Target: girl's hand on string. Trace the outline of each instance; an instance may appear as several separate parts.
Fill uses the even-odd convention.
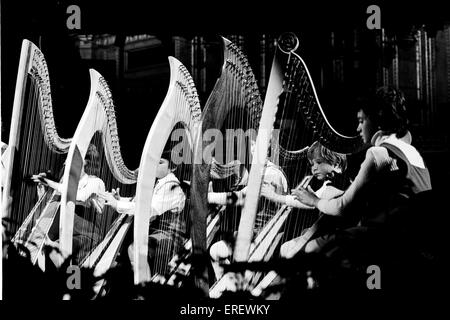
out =
[[[103,192],[105,193],[100,193],[97,195],[105,201],[105,205],[112,207],[115,210],[117,210],[117,203],[118,199],[116,199],[113,192]],[[114,189],[113,190],[114,192]]]
[[[308,187],[307,189],[300,187],[298,189],[294,189],[292,190],[292,194],[295,198],[296,199],[306,205],[313,207],[317,207],[317,204],[320,199],[316,196],[311,187]]]
[[[37,185],[37,192],[39,200],[45,193],[46,191],[46,188],[44,184],[40,182]]]
[[[121,200],[122,196],[121,198],[119,191],[120,191],[120,188],[116,188],[118,189],[112,189],[111,192],[113,196],[116,200]]]
[[[47,188],[48,184],[46,180],[46,173],[39,173],[39,174],[31,176],[31,180],[36,183],[37,183],[37,192],[39,200],[46,192],[46,186]]]
[[[102,200],[103,201],[101,197],[97,197],[101,200],[99,202],[97,199],[97,201],[93,199],[91,201],[92,205],[95,209],[98,214],[101,214],[103,211],[103,205],[101,205]]]
[[[48,185],[46,177],[47,176],[46,173],[40,173],[36,175],[32,175],[31,178],[32,181],[42,185],[46,186]]]
[[[262,196],[266,198],[271,199],[275,197],[276,193],[274,188],[273,185],[266,182],[265,181],[262,185],[261,190],[261,196]]]

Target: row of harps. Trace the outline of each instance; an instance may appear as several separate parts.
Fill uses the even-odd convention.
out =
[[[307,173],[304,150],[312,141],[317,140],[336,152],[351,153],[359,147],[358,138],[342,136],[333,129],[323,112],[307,67],[297,52],[298,40],[294,34],[284,34],[278,39],[265,99],[261,98],[252,70],[243,52],[227,39],[223,38],[224,57],[222,71],[205,105],[201,108],[193,79],[182,63],[173,57],[169,57],[170,81],[167,94],[149,131],[142,153],[138,170],[128,168],[122,158],[112,94],[104,78],[96,70],[90,69],[91,88],[88,103],[72,137],[60,138],[54,119],[48,69],[42,52],[31,41],[23,40],[15,94],[8,148],[3,157],[6,169],[2,198],[2,217],[8,233],[16,247],[24,248],[32,262],[44,270],[49,262],[44,249],[49,239],[58,245],[60,253],[52,262],[58,266],[68,257],[72,264],[92,268],[95,276],[100,276],[110,269],[119,253],[123,252],[126,236],[132,233],[134,283],[139,284],[163,278],[166,283],[181,286],[181,273],[207,296],[218,297],[231,288],[227,275],[211,279],[208,272],[209,248],[213,242],[220,239],[222,231],[237,233],[232,260],[236,262],[266,261],[274,257],[275,249],[281,242],[287,223],[297,223],[286,206],[279,207],[275,215],[253,236],[257,210],[265,210],[267,205],[259,194],[267,161],[277,159],[277,163],[290,178],[289,189],[296,187]],[[148,258],[149,224],[156,219],[152,206],[158,164],[163,152],[171,148],[174,156],[172,137],[181,127],[184,140],[183,159],[189,159],[193,165],[186,164],[177,176],[189,186],[183,211],[179,214],[184,222],[186,240],[176,249],[161,248],[150,263]],[[119,214],[110,207],[97,208],[85,206],[82,220],[77,218],[76,209],[80,199],[84,160],[92,143],[97,148],[99,168],[96,174],[104,182],[106,191],[120,187],[121,196],[131,197],[135,204],[133,214]],[[254,155],[246,158],[234,153],[245,141],[240,140],[224,151],[228,162],[212,157],[203,157],[205,148],[211,147],[212,138],[205,138],[211,128],[224,131],[231,129],[253,129],[257,134]],[[239,209],[208,204],[207,194],[215,183],[224,191],[238,190],[237,172],[247,171],[247,191],[244,203]],[[265,274],[246,271],[244,280],[255,296],[276,277],[273,273]],[[60,185],[57,190],[50,188],[38,195],[35,184],[29,181],[29,176],[45,171]],[[98,281],[95,296],[107,295],[107,284]],[[283,123],[287,128],[302,127],[302,132],[283,131]],[[274,140],[275,127],[281,133]],[[303,222],[302,229],[313,225]],[[171,228],[162,231],[170,236]],[[79,234],[80,228],[88,232]],[[292,119],[299,122],[292,126]]]

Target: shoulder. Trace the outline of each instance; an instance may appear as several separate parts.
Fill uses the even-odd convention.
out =
[[[388,156],[388,152],[386,148],[382,146],[373,146],[369,148],[368,147],[366,154],[366,159],[369,158],[385,157]]]
[[[367,150],[366,155],[365,162],[369,164],[375,165],[378,169],[382,167],[390,161],[390,157],[388,151],[385,147],[381,146],[374,146],[372,147],[371,147]]]
[[[180,189],[181,191],[181,186],[179,181],[177,177],[172,173],[169,173],[167,176],[162,179],[161,183],[161,187],[165,189],[176,190],[176,189]]]
[[[95,185],[101,187],[105,187],[103,180],[98,177],[93,175],[89,175],[88,178],[88,183],[92,185]]]
[[[266,183],[267,182],[283,181],[287,179],[286,178],[284,173],[281,168],[275,165],[276,164],[271,164],[266,166],[264,173],[263,179]]]
[[[288,186],[287,179],[282,169],[276,165],[270,162],[268,162],[263,176],[263,180],[264,182],[269,184],[276,185],[279,189],[280,191],[287,192]]]
[[[417,167],[425,168],[424,160],[416,148],[402,140],[393,137],[388,139],[383,142],[383,146],[388,149],[395,153],[398,157],[402,158],[407,161],[411,164]]]
[[[180,185],[180,181],[179,180],[175,175],[176,174],[170,173],[164,178],[166,183],[173,184],[175,184]]]
[[[271,162],[268,162],[268,163],[265,169],[265,173],[264,174],[268,176],[283,176],[284,178],[284,173],[282,169],[278,166]]]

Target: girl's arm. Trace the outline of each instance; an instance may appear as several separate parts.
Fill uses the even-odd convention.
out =
[[[62,184],[54,181],[46,177],[46,173],[40,173],[36,175],[34,175],[30,178],[35,182],[42,185],[47,186],[59,192],[63,191],[62,190]]]
[[[268,183],[263,183],[263,185],[261,189],[261,195],[266,198],[273,202],[275,202],[284,205],[301,209],[314,209],[314,207],[310,206],[308,206],[295,199],[295,197],[291,195],[287,195],[277,194],[274,189],[274,187],[267,184]]]
[[[101,194],[105,192],[105,187],[104,183],[100,178],[96,177],[90,176],[88,181],[86,185],[78,190],[76,200],[79,201],[83,202],[88,200],[92,195],[97,195]]]
[[[91,178],[85,186],[77,191],[77,196],[75,200],[85,202],[92,194],[99,194],[105,192],[105,187],[103,182],[100,178],[94,177],[96,178]],[[51,188],[56,190],[61,193],[62,191],[62,184],[47,178],[45,173],[40,173],[40,174],[32,176],[32,180],[39,183],[46,185]]]
[[[208,192],[208,203],[210,204],[225,205],[229,205],[229,204],[238,206],[242,206],[245,198],[246,190],[247,187],[244,187],[243,189],[239,191],[227,192]]]
[[[154,192],[152,199],[152,216],[156,215],[160,215],[168,211],[172,211],[181,212],[184,207],[186,198],[184,193],[181,187],[176,183],[166,183],[158,192]]]
[[[366,185],[372,178],[374,174],[383,167],[378,165],[379,161],[374,154],[374,147],[367,149],[366,157],[364,161],[361,165],[360,169],[355,179],[348,189],[340,196],[330,199],[319,198],[309,191],[304,189],[294,192],[296,198],[305,204],[312,205],[317,208],[322,212],[329,215],[341,215],[345,208],[351,204],[359,196]],[[375,153],[379,152],[378,147],[375,152]]]
[[[112,192],[107,192],[99,194],[99,197],[103,199],[105,201],[105,205],[112,207],[116,211],[121,214],[125,214],[132,215],[134,214],[135,206],[135,202],[130,200],[133,198],[118,197],[120,198],[115,197],[116,193]]]
[[[135,210],[135,203],[134,201],[120,200],[116,200],[116,211],[121,214],[133,215]]]

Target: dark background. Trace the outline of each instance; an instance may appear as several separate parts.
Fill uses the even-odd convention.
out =
[[[219,34],[237,42],[247,55],[263,95],[270,68],[273,41],[281,32],[292,31],[300,38],[300,54],[309,68],[322,104],[333,126],[341,132],[350,135],[355,134],[356,126],[353,104],[358,96],[382,84],[382,71],[391,72],[395,49],[404,65],[399,69],[400,87],[406,93],[411,110],[413,143],[422,153],[431,170],[433,185],[445,189],[445,182],[450,176],[448,167],[443,168],[442,161],[447,161],[449,128],[447,124],[450,96],[450,35],[440,46],[436,45],[436,54],[447,55],[447,62],[436,62],[431,70],[437,84],[433,95],[417,98],[409,83],[417,77],[415,71],[408,68],[412,58],[408,56],[417,40],[413,35],[418,29],[430,39],[436,39],[450,22],[450,14],[442,2],[430,1],[420,3],[400,2],[340,2],[298,1],[250,2],[238,1],[194,3],[159,2],[149,1],[141,2],[127,1],[118,3],[75,1],[2,1],[1,6],[1,91],[2,141],[7,142],[21,42],[25,38],[35,43],[44,53],[49,69],[56,126],[61,137],[72,137],[88,100],[90,84],[88,70],[93,67],[102,74],[110,85],[116,105],[120,141],[126,166],[133,169],[137,168],[148,131],[166,93],[169,79],[168,55],[174,55],[183,62],[194,77],[203,107],[219,74],[222,61]],[[386,38],[382,38],[381,30],[367,30],[367,6],[371,4],[378,4],[381,10],[381,25]],[[72,4],[80,5],[81,12],[81,30],[67,30],[67,7]],[[141,51],[126,45],[127,37],[141,34],[153,35],[153,39],[142,42]],[[84,56],[79,46],[81,35],[91,35],[89,59]],[[105,35],[114,36],[113,43],[102,45],[95,44],[96,39],[108,39]],[[265,69],[262,61],[261,40],[265,36]],[[203,59],[192,60],[188,54],[203,52]]]

